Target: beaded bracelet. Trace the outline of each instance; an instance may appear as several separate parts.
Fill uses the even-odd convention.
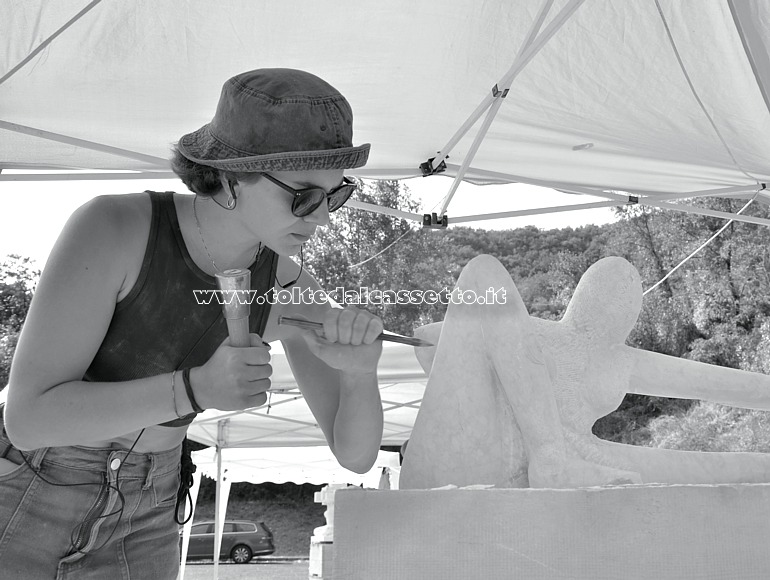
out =
[[[182,375],[186,393],[193,409],[197,413],[202,413],[204,410],[197,402],[194,396],[190,380],[190,368],[185,368],[182,373]]]

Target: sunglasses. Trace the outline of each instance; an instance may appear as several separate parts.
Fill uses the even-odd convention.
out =
[[[328,211],[333,212],[343,206],[357,188],[357,184],[346,177],[343,177],[343,182],[338,186],[327,192],[321,188],[315,187],[297,190],[285,184],[268,174],[264,172],[262,175],[276,185],[293,194],[292,211],[293,215],[297,217],[303,217],[311,214],[326,200],[328,204]]]

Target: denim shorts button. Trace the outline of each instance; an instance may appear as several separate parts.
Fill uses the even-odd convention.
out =
[[[111,461],[110,466],[110,468],[114,471],[115,471],[119,468],[121,463],[120,459],[116,458],[115,458]]]

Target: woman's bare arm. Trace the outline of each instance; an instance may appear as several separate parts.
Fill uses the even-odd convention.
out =
[[[136,259],[136,231],[141,229],[141,213],[135,199],[116,197],[96,198],[77,210],[69,220],[54,248],[36,290],[16,351],[11,370],[5,422],[9,436],[20,449],[32,449],[45,446],[81,444],[107,439],[175,418],[169,374],[120,383],[92,383],[81,380],[108,330],[119,294],[124,290],[130,260]],[[176,397],[183,411],[188,413],[191,409],[185,397]],[[145,236],[140,242],[141,249],[147,245]]]
[[[290,365],[303,395],[326,438],[328,445],[342,466],[359,473],[368,471],[376,459],[382,437],[383,413],[376,372],[381,346],[379,341],[364,345],[328,344],[319,340],[320,348],[327,349],[321,354],[330,361],[325,363],[317,354],[319,346],[315,344],[315,333],[281,325],[275,331],[282,342]],[[280,314],[303,317],[309,320],[322,321],[331,308],[329,304],[274,305],[275,313],[270,317],[274,319]],[[299,282],[300,287],[320,290],[318,283],[305,272]],[[376,336],[383,328],[378,321],[378,327],[371,332]]]

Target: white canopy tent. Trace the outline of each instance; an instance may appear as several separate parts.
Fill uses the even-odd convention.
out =
[[[365,177],[408,178],[447,164],[443,174],[480,182],[522,182],[606,198],[606,206],[638,202],[668,208],[672,198],[696,195],[765,195],[763,191],[770,172],[770,113],[768,109],[770,4],[759,0],[502,0],[480,3],[473,0],[448,0],[439,4],[409,0],[288,0],[280,3],[255,0],[204,1],[26,0],[0,3],[0,168],[46,168],[133,171],[132,177],[167,176],[169,144],[211,119],[222,82],[235,73],[258,67],[293,67],[311,70],[335,84],[354,105],[356,142],[372,142],[370,164],[352,174]],[[443,205],[451,223],[463,223],[463,216],[451,215],[451,194]],[[5,175],[4,179],[31,179],[32,175]],[[676,204],[679,210],[703,211]]]
[[[210,120],[223,82],[237,72],[262,67],[291,67],[309,70],[330,81],[347,96],[355,111],[355,143],[372,143],[369,165],[349,173],[368,178],[406,178],[439,173],[448,176],[446,201],[433,221],[457,223],[488,217],[509,217],[505,206],[491,216],[456,216],[451,213],[451,197],[461,179],[482,183],[526,183],[607,199],[548,211],[637,203],[770,225],[767,220],[670,203],[674,199],[711,196],[768,198],[764,190],[770,175],[770,3],[759,0],[446,0],[440,3],[409,0],[229,0],[221,3],[202,0],[10,0],[0,4],[0,170],[81,169],[78,179],[171,178],[167,160],[171,143]],[[303,445],[321,442],[308,417],[277,419],[280,409],[290,410],[297,393],[290,390],[273,395],[272,407],[238,415],[205,414],[190,431],[193,436],[226,447]],[[415,410],[415,393],[384,381],[383,399],[392,402],[394,414]],[[0,180],[67,179],[73,175],[0,174]],[[410,424],[400,417],[392,421],[393,441],[403,442]],[[423,215],[370,207],[374,210],[423,221]]]

